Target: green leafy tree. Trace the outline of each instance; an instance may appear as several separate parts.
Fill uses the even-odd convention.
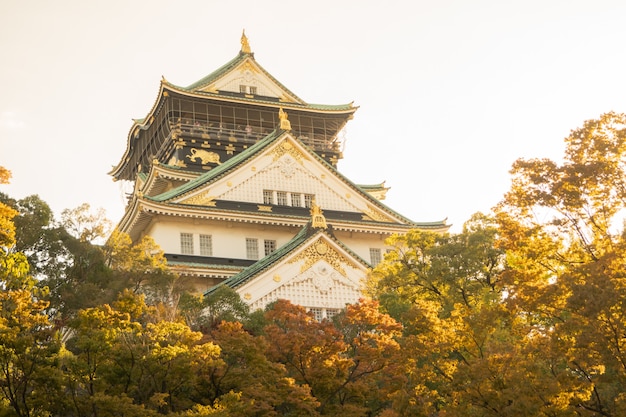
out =
[[[15,250],[24,253],[27,257],[33,274],[40,280],[52,280],[65,274],[70,265],[69,261],[70,255],[64,243],[69,237],[64,229],[55,223],[53,213],[49,206],[36,195],[32,195],[12,203],[19,213],[15,220],[17,230]]]
[[[249,306],[244,302],[236,291],[227,286],[222,285],[212,292],[208,294],[195,294],[190,292],[182,293],[179,305],[181,315],[192,328],[206,332],[216,328],[222,321],[235,322],[247,322],[250,312]]]
[[[111,233],[111,221],[107,219],[104,209],[99,209],[94,213],[88,203],[84,203],[73,209],[64,209],[61,213],[61,222],[66,231],[82,242],[96,242],[104,240]]]
[[[402,388],[391,394],[394,400],[393,411],[402,415],[431,415],[434,410],[446,416],[519,415],[539,415],[547,409],[543,406],[551,399],[552,391],[545,388],[555,385],[549,376],[537,372],[539,350],[545,341],[528,320],[506,304],[506,253],[498,246],[499,228],[494,219],[477,213],[464,226],[462,234],[452,235],[413,231],[389,240],[396,247],[373,272],[368,284],[369,292],[380,301],[382,306],[404,325],[403,337],[399,341],[403,355],[398,361],[404,368],[402,374],[406,376]]]
[[[58,374],[54,362],[55,354],[59,347],[45,311],[47,304],[43,299],[46,293],[35,286],[36,281],[29,273],[29,264],[23,253],[10,251],[15,243],[15,231],[12,220],[19,213],[4,203],[0,203],[0,395],[0,413],[5,415],[24,416],[33,416],[46,415],[51,405],[51,398],[41,394],[51,383],[50,393],[55,392]],[[0,166],[0,182],[8,182],[9,172]]]

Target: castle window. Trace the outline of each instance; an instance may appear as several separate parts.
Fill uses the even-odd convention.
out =
[[[370,252],[371,266],[375,266],[380,263],[382,258],[381,255],[381,250],[378,248],[370,248]]]
[[[291,196],[291,205],[294,207],[300,207],[302,206],[301,195],[300,193],[292,193]]]
[[[332,319],[332,317],[336,316],[342,310],[336,309],[326,309],[326,318],[328,319]]]
[[[324,318],[323,315],[323,309],[321,308],[310,308],[309,311],[314,316],[315,320],[320,321]]]
[[[245,85],[239,85],[239,87],[240,93],[241,93],[245,94],[247,91],[247,86]]]
[[[213,236],[209,235],[200,234],[199,238],[200,248],[200,255],[205,256],[212,256],[212,237]]]
[[[249,89],[249,93],[253,95],[256,95],[257,93],[257,87],[255,86],[250,86]]]
[[[304,194],[304,206],[307,208],[311,208],[313,200],[314,200],[314,195],[312,194]]]
[[[302,207],[311,208],[313,202],[315,198],[315,194],[303,194],[299,192],[280,191],[272,190],[263,190],[263,204],[275,204],[283,206]]]
[[[270,254],[275,251],[276,251],[276,241],[274,240],[265,240],[264,242],[265,256],[266,256]]]
[[[257,260],[259,255],[258,248],[258,239],[254,238],[246,238],[246,253],[247,259],[256,260]]]
[[[193,242],[193,234],[189,233],[180,233],[181,253],[184,254],[188,254],[193,255],[194,251]]]
[[[276,196],[277,194],[277,204],[280,205],[288,205],[287,198],[287,192],[277,191]]]

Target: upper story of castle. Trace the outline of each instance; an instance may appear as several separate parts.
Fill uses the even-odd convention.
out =
[[[110,172],[114,179],[134,181],[139,173],[146,172],[154,162],[175,166],[192,171],[206,171],[237,155],[280,127],[281,115],[289,120],[291,132],[334,168],[342,157],[340,132],[358,108],[351,103],[335,105],[308,104],[279,82],[257,62],[244,32],[241,38],[241,48],[237,56],[216,70],[187,87],[178,86],[165,79],[161,80],[158,96],[146,117],[134,121],[128,136],[127,147],[120,161]]]

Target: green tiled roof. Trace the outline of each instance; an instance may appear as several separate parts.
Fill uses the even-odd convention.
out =
[[[317,110],[337,111],[346,110],[356,110],[352,103],[341,104],[337,105],[319,104],[315,104],[307,103],[296,95],[276,79],[262,67],[258,63],[254,58],[253,54],[249,54],[240,52],[237,56],[219,68],[208,75],[186,87],[178,86],[168,82],[171,86],[184,91],[189,91],[209,96],[215,96],[215,93],[197,91],[203,87],[206,86],[217,80],[224,75],[243,62],[246,58],[250,57],[266,76],[270,78],[277,85],[291,96],[298,101],[295,103],[280,103],[286,106],[301,107]],[[241,97],[236,98],[242,100],[252,102],[267,103],[267,100],[255,98]]]
[[[294,250],[310,240],[321,234],[325,234],[349,253],[358,261],[368,267],[372,266],[334,237],[332,230],[329,232],[324,229],[313,229],[310,222],[309,222],[286,244],[249,267],[208,290],[205,294],[209,294],[216,290],[219,286],[224,285],[235,288],[245,283],[279,261]]]
[[[295,235],[293,239],[275,251],[261,259],[257,262],[239,273],[227,279],[223,282],[208,290],[207,293],[211,292],[220,285],[226,285],[232,288],[239,286],[270,266],[298,247],[306,241],[310,231],[309,224],[302,228],[299,233]]]
[[[245,267],[240,266],[236,266],[224,264],[210,264],[195,262],[173,261],[167,261],[168,266],[181,266],[190,267],[207,268],[211,267],[217,269],[221,269],[240,270]]]
[[[182,195],[191,191],[214,179],[236,167],[242,162],[248,159],[265,148],[270,145],[281,136],[284,130],[276,130],[252,146],[229,159],[222,164],[202,174],[195,179],[185,184],[159,195],[145,198],[158,202],[163,202]],[[445,227],[445,219],[441,221],[427,222],[415,222],[396,212],[378,200],[371,197],[371,195],[358,185],[354,183],[344,176],[325,160],[305,146],[311,156],[324,165],[343,181],[370,201],[372,205],[375,205],[396,217],[401,219],[406,223],[415,227],[431,229]]]
[[[246,58],[248,54],[240,53],[235,57],[222,66],[201,79],[188,86],[183,88],[187,90],[195,90],[203,86],[210,84],[214,80],[225,74],[240,63]]]
[[[383,189],[385,188],[385,184],[383,181],[382,183],[376,184],[355,184],[359,187],[363,189],[375,189],[373,190]]]
[[[211,83],[227,73],[248,58],[252,59],[262,72],[281,88],[298,101],[303,104],[307,104],[305,102],[292,92],[276,79],[259,64],[256,61],[253,54],[240,52],[237,56],[213,72],[194,83],[182,89],[195,91]]]

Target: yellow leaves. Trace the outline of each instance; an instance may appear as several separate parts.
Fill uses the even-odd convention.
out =
[[[193,357],[202,362],[207,363],[218,359],[221,353],[221,349],[220,346],[210,342],[198,345],[197,345],[192,348]]]
[[[160,321],[156,323],[149,323],[146,327],[146,331],[154,345],[159,346],[190,346],[200,341],[202,337],[202,333],[192,331],[189,327],[182,323],[165,321]]]
[[[18,212],[5,204],[0,202],[0,248],[9,248],[15,244],[15,227],[12,219],[18,214]],[[0,165],[0,184],[8,184],[11,177],[11,172]]]
[[[0,248],[8,248],[12,247],[15,243],[15,226],[13,222],[13,218],[19,213],[15,210],[5,204],[0,202]]]
[[[167,268],[166,260],[162,250],[150,236],[143,237],[140,241],[133,245],[130,238],[127,234],[119,232],[116,228],[110,236],[106,243],[104,248],[107,255],[109,265],[112,269],[140,274],[155,271],[165,271]]]

